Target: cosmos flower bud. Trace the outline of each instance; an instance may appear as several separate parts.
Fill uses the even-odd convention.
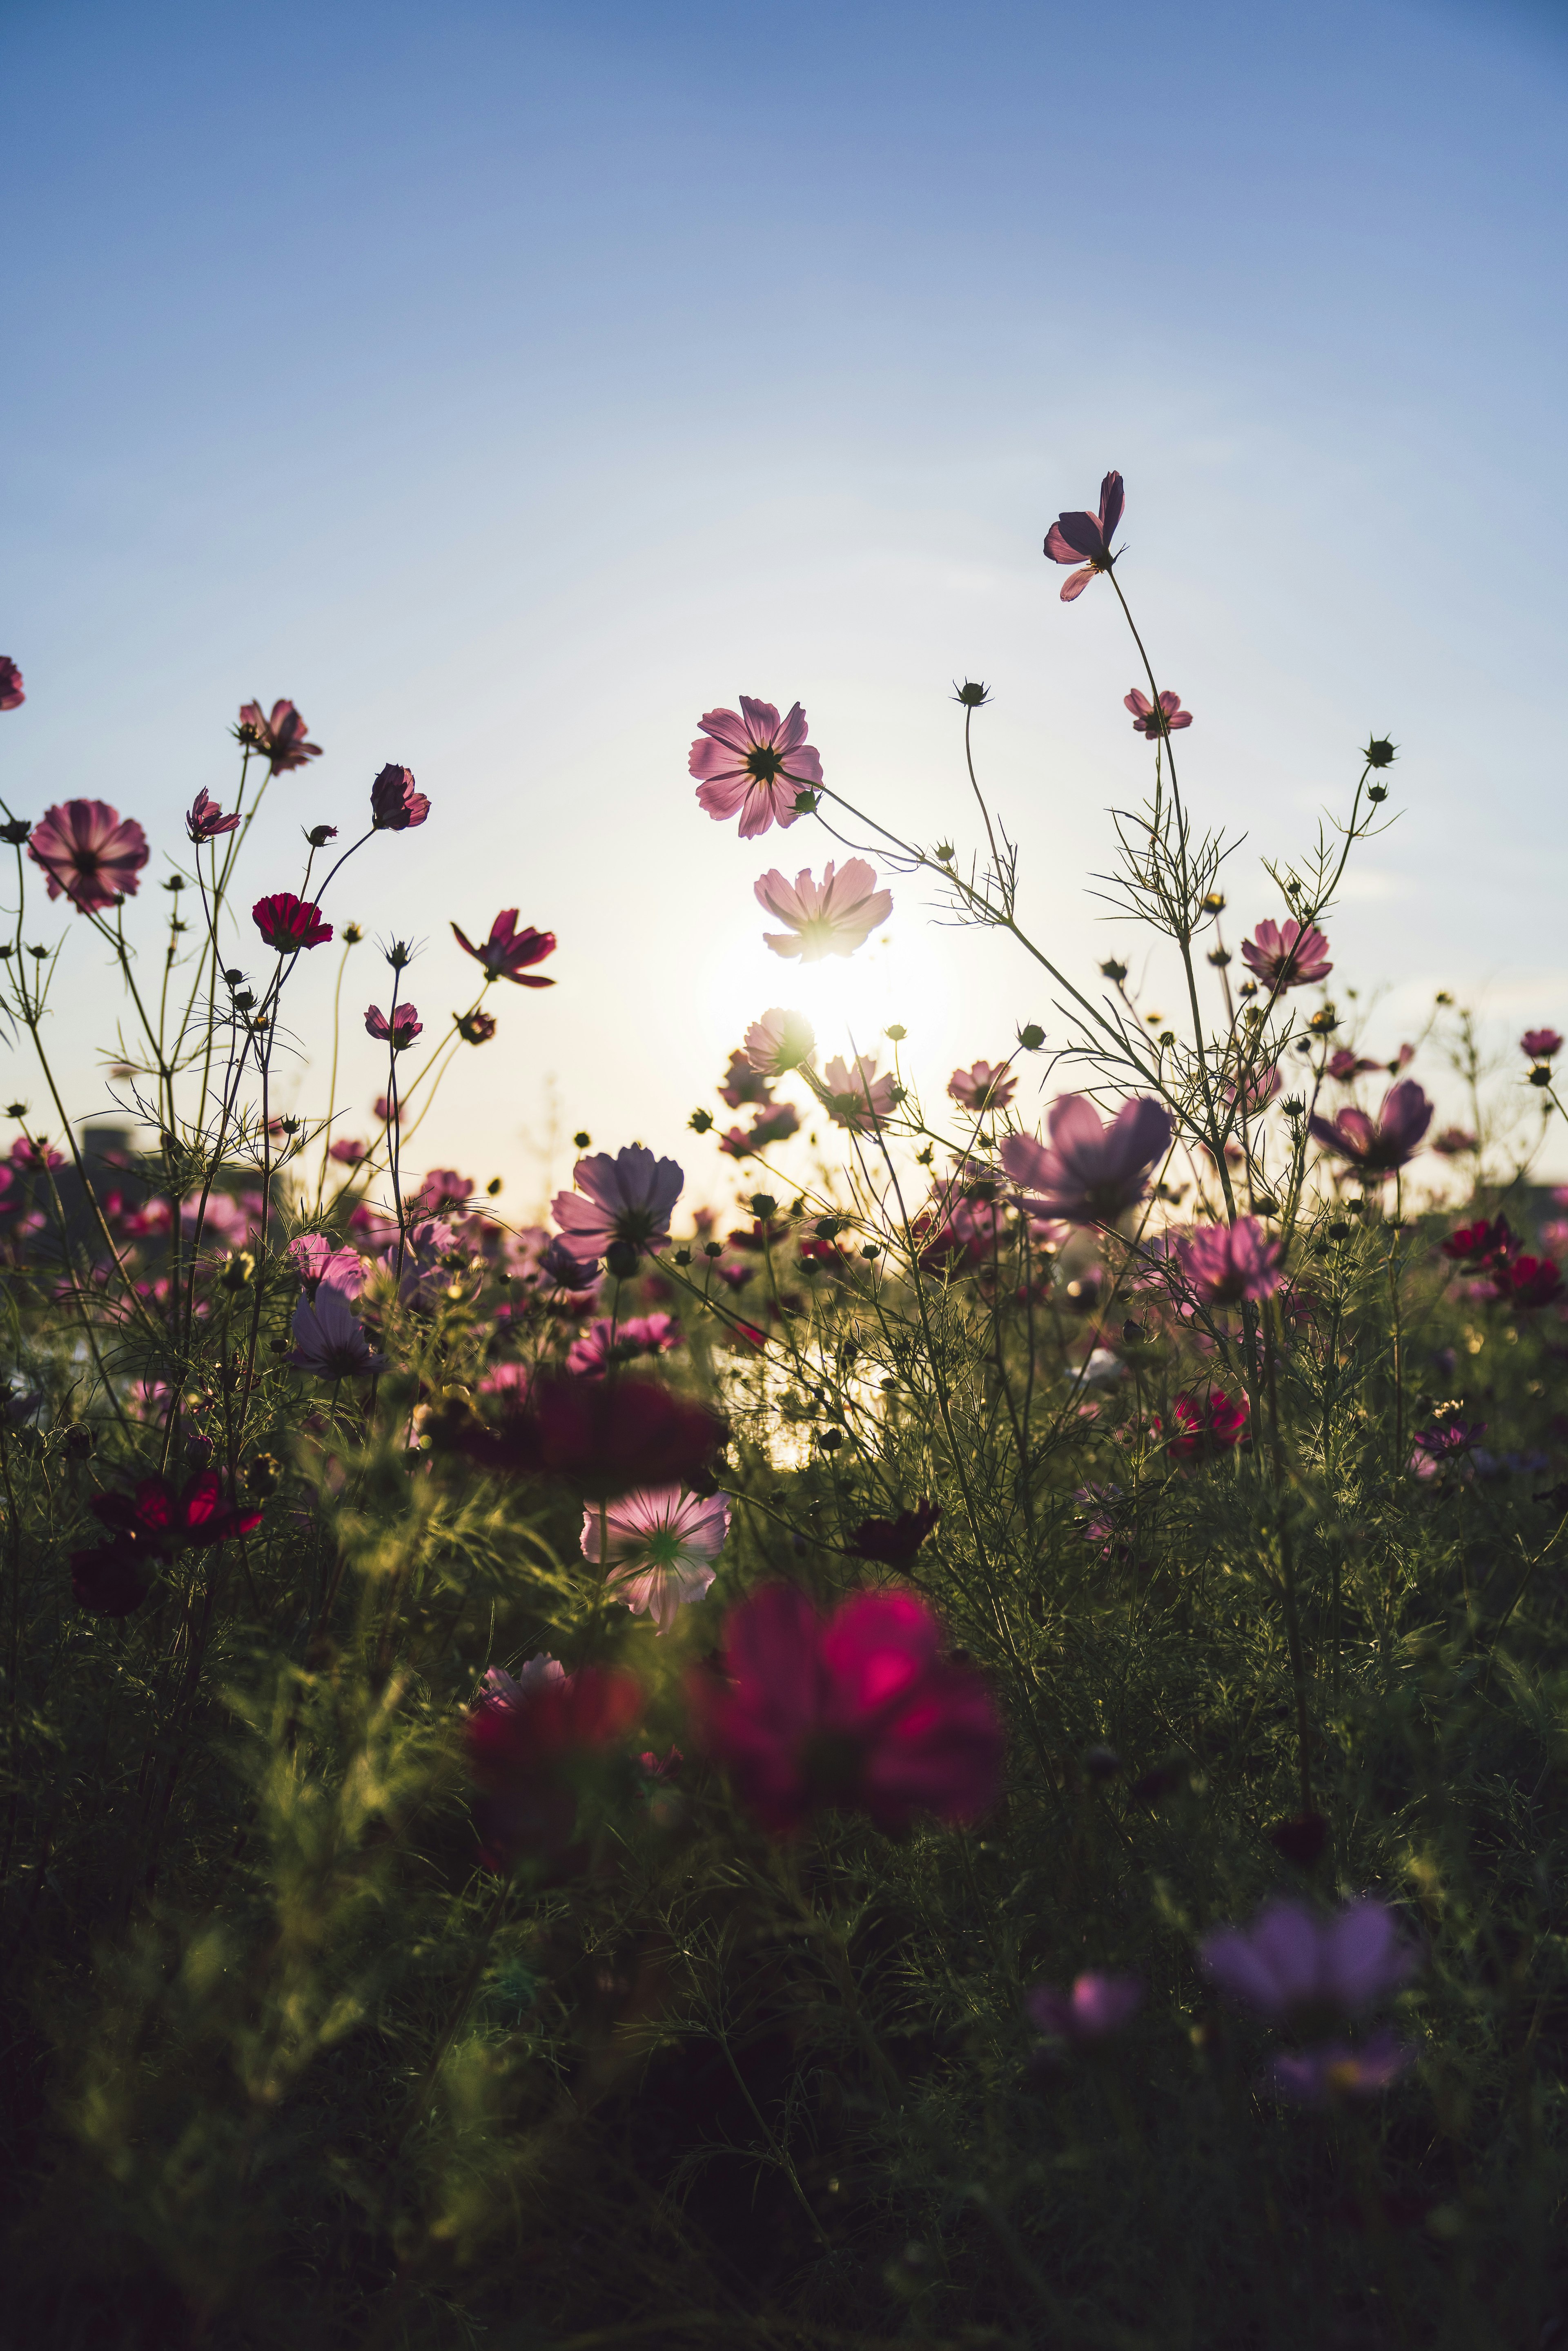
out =
[[[967,680],[964,684],[956,688],[956,701],[967,708],[979,707],[988,701],[988,690],[983,683]]]
[[[1390,739],[1372,737],[1362,754],[1368,767],[1378,769],[1385,768],[1393,763],[1396,755],[1396,747]]]

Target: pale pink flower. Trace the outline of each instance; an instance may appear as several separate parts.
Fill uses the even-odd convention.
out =
[[[545,1688],[564,1683],[567,1677],[564,1667],[546,1653],[540,1653],[521,1665],[516,1677],[500,1667],[492,1667],[485,1674],[475,1701],[476,1707],[516,1708],[524,1705],[532,1695]]]
[[[324,1284],[317,1290],[314,1300],[302,1296],[297,1304],[292,1320],[294,1352],[290,1360],[293,1367],[332,1381],[377,1374],[386,1368],[386,1358],[374,1351],[342,1290]]]
[[[1077,1224],[1109,1224],[1144,1198],[1149,1172],[1169,1148],[1174,1126],[1169,1113],[1152,1097],[1124,1102],[1113,1123],[1104,1123],[1088,1098],[1070,1094],[1053,1104],[1049,1114],[1050,1145],[1024,1134],[1006,1137],[1000,1149],[1001,1163],[1025,1196],[1030,1213]]]
[[[98,799],[72,799],[49,809],[33,830],[28,841],[29,857],[45,872],[50,900],[66,895],[79,911],[91,912],[112,907],[120,898],[137,893],[137,875],[151,854],[143,830],[132,820],[121,820],[117,810]]]
[[[757,882],[754,893],[765,910],[789,927],[784,934],[764,934],[765,941],[775,953],[812,963],[831,954],[847,957],[892,914],[892,893],[877,889],[875,870],[862,859],[852,858],[838,872],[831,860],[819,884],[808,869],[800,872],[791,885],[780,872],[772,869]]]
[[[821,1073],[826,1102],[832,1123],[862,1134],[873,1132],[891,1116],[896,1105],[897,1081],[890,1074],[877,1078],[875,1056],[857,1056],[852,1069],[841,1056],[831,1058]]]
[[[1186,1281],[1206,1305],[1234,1304],[1242,1301],[1261,1301],[1273,1294],[1281,1280],[1281,1242],[1269,1237],[1260,1220],[1249,1216],[1239,1218],[1235,1225],[1200,1228],[1177,1238],[1175,1246]]]
[[[727,709],[710,710],[699,722],[701,736],[690,747],[689,773],[701,779],[696,798],[716,821],[740,813],[739,836],[747,839],[763,833],[775,822],[785,828],[795,820],[800,792],[819,789],[823,781],[819,755],[807,740],[807,717],[797,702],[781,723],[777,706],[742,695],[740,715]]]
[[[729,1526],[729,1510],[723,1496],[699,1497],[678,1486],[640,1489],[604,1505],[602,1530],[609,1569],[605,1587],[634,1614],[648,1613],[661,1635],[671,1630],[679,1605],[700,1599],[715,1580],[714,1562],[722,1549]],[[585,1510],[581,1543],[583,1557],[597,1564],[601,1559],[601,1512],[593,1508]]]
[[[993,1066],[988,1061],[978,1060],[967,1070],[955,1070],[948,1082],[947,1092],[955,1102],[977,1114],[1002,1109],[1011,1101],[1016,1092],[1017,1080],[1007,1073],[1007,1064]]]
[[[298,1236],[288,1244],[287,1256],[305,1290],[308,1298],[314,1300],[323,1284],[339,1290],[349,1299],[358,1299],[370,1270],[367,1261],[352,1248],[336,1243],[329,1235],[315,1233]]]
[[[745,1039],[745,1054],[752,1069],[771,1080],[810,1062],[817,1048],[813,1029],[804,1015],[773,1007],[747,1029]]]
[[[1124,705],[1132,714],[1134,729],[1152,740],[1191,726],[1191,715],[1181,707],[1179,695],[1169,689],[1159,694],[1157,710],[1147,695],[1135,687],[1124,698]]]
[[[578,1193],[559,1193],[552,1203],[552,1215],[570,1248],[580,1256],[603,1257],[617,1243],[624,1243],[641,1254],[655,1250],[669,1242],[671,1213],[684,1186],[684,1172],[674,1161],[658,1157],[641,1144],[625,1146],[612,1158],[605,1152],[578,1160],[573,1173]]]
[[[1326,937],[1313,925],[1303,925],[1292,916],[1281,927],[1269,919],[1259,924],[1254,937],[1242,943],[1241,956],[1258,979],[1276,993],[1322,980],[1332,970]]]
[[[1026,2004],[1032,2021],[1052,2038],[1082,2043],[1103,2040],[1126,2024],[1141,2004],[1145,1990],[1138,1977],[1090,1972],[1079,1975],[1067,1991],[1050,1985],[1038,1986],[1029,1994]]]

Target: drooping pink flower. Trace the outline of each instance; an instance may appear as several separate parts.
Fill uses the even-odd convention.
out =
[[[1055,2039],[1080,2043],[1098,2042],[1123,2029],[1142,2003],[1145,1987],[1136,1976],[1090,1972],[1079,1975],[1068,1991],[1043,1984],[1030,1991],[1025,2005],[1031,2019],[1040,2029]]]
[[[241,705],[235,737],[242,745],[267,758],[271,776],[295,769],[321,755],[321,747],[306,740],[307,724],[290,700],[277,700],[268,716],[264,716],[258,700]]]
[[[1417,1081],[1406,1079],[1388,1089],[1375,1119],[1354,1104],[1343,1108],[1332,1124],[1314,1113],[1310,1122],[1311,1133],[1325,1151],[1350,1163],[1364,1182],[1379,1182],[1407,1163],[1416,1151],[1433,1116],[1433,1106]]]
[[[25,703],[22,674],[13,659],[0,655],[0,712],[14,709]]]
[[[316,1233],[298,1236],[288,1244],[287,1256],[303,1286],[308,1299],[313,1300],[323,1284],[336,1289],[350,1300],[359,1298],[370,1269],[364,1258],[351,1247],[335,1242],[329,1235]]]
[[[1232,1399],[1220,1389],[1214,1389],[1202,1398],[1190,1392],[1178,1395],[1173,1401],[1172,1413],[1176,1428],[1167,1442],[1169,1458],[1186,1468],[1216,1457],[1241,1443],[1249,1412],[1249,1401],[1243,1393]]]
[[[1320,981],[1332,971],[1326,937],[1312,925],[1303,925],[1293,916],[1280,926],[1270,920],[1260,921],[1252,938],[1243,942],[1240,955],[1259,981],[1276,994]]]
[[[771,870],[757,882],[754,893],[764,909],[788,926],[784,934],[764,934],[765,943],[780,956],[799,956],[803,963],[817,961],[831,954],[847,957],[892,914],[892,893],[877,889],[875,870],[864,860],[852,857],[839,871],[830,860],[819,884],[809,870],[801,870],[791,885],[779,870]]]
[[[1001,1725],[980,1674],[941,1656],[941,1628],[923,1601],[905,1592],[861,1592],[824,1620],[803,1592],[778,1583],[762,1588],[731,1611],[725,1628],[725,1678],[699,1672],[690,1683],[694,1718],[710,1751],[729,1770],[745,1802],[769,1831],[788,1834],[821,1805],[863,1810],[878,1826],[896,1834],[924,1812],[946,1821],[977,1820],[991,1807],[998,1794],[1004,1742]]]
[[[372,829],[400,831],[421,825],[428,819],[430,800],[417,790],[412,770],[394,763],[385,765],[373,780],[371,788]]]
[[[741,714],[720,708],[708,712],[699,720],[700,737],[691,747],[688,772],[700,779],[697,800],[716,821],[740,813],[739,838],[752,838],[765,832],[775,821],[783,829],[795,821],[799,794],[822,786],[820,756],[807,740],[808,723],[800,704],[794,704],[782,722],[776,705],[741,695]]]
[[[1270,1238],[1260,1221],[1250,1216],[1239,1218],[1234,1226],[1202,1227],[1176,1238],[1176,1247],[1186,1280],[1204,1303],[1211,1306],[1262,1301],[1273,1294],[1282,1278],[1280,1261],[1282,1243]]]
[[[137,875],[151,855],[144,833],[137,821],[120,819],[117,810],[98,799],[72,799],[50,808],[33,830],[28,841],[28,855],[45,872],[50,900],[65,894],[80,912],[103,910],[138,891]]]
[[[570,1248],[579,1255],[602,1257],[617,1243],[623,1243],[640,1254],[654,1251],[669,1242],[671,1213],[684,1186],[684,1172],[674,1160],[659,1158],[641,1144],[623,1147],[612,1159],[607,1152],[579,1159],[573,1172],[578,1193],[559,1193],[552,1203],[552,1215]]]
[[[300,900],[295,893],[284,892],[263,897],[253,907],[253,916],[265,945],[281,955],[292,955],[329,941],[334,935],[333,926],[321,921],[319,905]]]
[[[1191,726],[1191,715],[1181,707],[1179,695],[1169,689],[1160,692],[1157,706],[1141,691],[1134,687],[1124,698],[1124,706],[1133,713],[1134,729],[1152,740]]]
[[[1087,1097],[1070,1095],[1057,1100],[1049,1113],[1050,1145],[1023,1134],[1005,1138],[999,1150],[1003,1166],[1026,1197],[1026,1207],[1036,1215],[1076,1224],[1110,1224],[1144,1198],[1149,1172],[1169,1148],[1174,1127],[1170,1115],[1154,1098],[1143,1097],[1124,1102],[1108,1125]]]
[[[577,1814],[576,1782],[582,1770],[608,1752],[636,1722],[643,1703],[635,1678],[619,1669],[585,1667],[569,1677],[549,1657],[533,1659],[516,1679],[492,1668],[465,1727],[468,1762],[480,1795],[475,1810],[482,1863],[495,1871],[508,1868],[526,1854],[543,1861],[557,1857],[570,1844]]]
[[[705,1499],[674,1485],[635,1490],[603,1507],[602,1522],[609,1569],[605,1588],[635,1614],[648,1613],[661,1635],[670,1631],[680,1605],[700,1599],[715,1580],[715,1564],[728,1532],[729,1510],[722,1495]],[[591,1563],[601,1563],[601,1513],[591,1508],[584,1514],[580,1550]]]
[[[985,1060],[978,1060],[967,1070],[955,1069],[946,1087],[949,1096],[962,1106],[978,1114],[1001,1109],[1013,1100],[1018,1081],[1007,1072],[1007,1064],[994,1066]]]
[[[612,1365],[674,1351],[684,1343],[679,1322],[666,1312],[613,1322],[609,1318],[598,1318],[569,1350],[566,1361],[567,1371],[575,1377],[602,1377]]]
[[[1550,1061],[1563,1048],[1563,1039],[1557,1031],[1548,1028],[1528,1029],[1521,1039],[1521,1050],[1532,1062]]]
[[[1263,2084],[1278,2096],[1294,2102],[1325,2106],[1343,2099],[1367,2096],[1388,2088],[1411,2064],[1413,2053],[1385,2029],[1374,2033],[1358,2047],[1340,2042],[1319,2044],[1301,2051],[1277,2053],[1265,2073]]]
[[[416,1008],[409,1004],[394,1005],[390,1021],[375,1004],[368,1008],[365,1016],[366,1032],[374,1040],[390,1042],[393,1050],[406,1050],[423,1030]]]
[[[830,1116],[834,1123],[858,1134],[873,1133],[892,1115],[896,1106],[897,1081],[891,1073],[877,1078],[875,1056],[858,1055],[852,1069],[841,1057],[832,1057],[824,1066],[822,1080]]]
[[[303,1295],[296,1305],[291,1326],[295,1350],[290,1359],[292,1367],[332,1381],[377,1374],[386,1368],[386,1358],[373,1350],[342,1289],[322,1283],[313,1300]]]
[[[1208,1934],[1198,1946],[1204,1972],[1230,1998],[1271,2021],[1312,2022],[1334,2016],[1348,2018],[1390,1996],[1406,1981],[1418,1964],[1416,1952],[1401,1937],[1393,1913],[1383,1902],[1370,1896],[1353,1901],[1328,1917],[1297,1899],[1277,1899],[1266,1904],[1248,1928],[1228,1927]]]
[[[238,813],[226,815],[204,788],[198,794],[186,817],[188,837],[193,844],[200,844],[233,831],[242,820]]]
[[[1061,565],[1082,565],[1063,585],[1060,600],[1071,602],[1081,594],[1097,572],[1112,569],[1115,559],[1110,543],[1119,525],[1124,504],[1124,485],[1119,472],[1112,470],[1103,478],[1098,513],[1094,516],[1081,510],[1061,513],[1046,536],[1043,551],[1049,559]]]
[[[752,1069],[772,1081],[810,1062],[816,1049],[814,1031],[803,1014],[771,1007],[745,1034],[745,1055]]]
[[[476,946],[455,922],[450,925],[460,946],[483,966],[490,981],[504,978],[520,986],[536,988],[554,986],[554,979],[532,974],[529,967],[556,951],[556,935],[527,926],[519,933],[517,927],[518,909],[505,909],[496,916],[486,939]]]

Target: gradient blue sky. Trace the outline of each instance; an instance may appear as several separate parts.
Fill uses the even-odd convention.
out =
[[[5,794],[25,814],[69,793],[110,799],[177,854],[181,809],[233,784],[226,730],[243,696],[295,697],[328,758],[279,786],[252,850],[255,890],[290,886],[299,823],[354,820],[379,765],[406,761],[435,805],[423,833],[373,842],[335,887],[333,914],[429,940],[409,992],[438,1019],[465,987],[446,918],[483,928],[502,904],[560,935],[552,992],[506,991],[497,1041],[463,1059],[433,1155],[533,1193],[552,1076],[564,1127],[678,1151],[700,1193],[723,1190],[722,1164],[683,1131],[747,1021],[769,1002],[906,1024],[922,1078],[1004,1049],[1020,1018],[1063,1033],[1047,993],[998,941],[930,930],[919,892],[900,889],[888,945],[806,992],[764,948],[750,885],[768,864],[818,864],[831,848],[809,823],[747,845],[695,810],[685,760],[698,714],[743,692],[805,704],[831,780],[925,837],[969,835],[950,681],[968,670],[993,684],[982,758],[1023,855],[1025,915],[1075,973],[1117,947],[1084,886],[1107,854],[1106,805],[1137,796],[1149,761],[1120,704],[1138,673],[1105,590],[1063,609],[1040,536],[1114,464],[1128,480],[1125,580],[1162,673],[1196,713],[1183,773],[1199,811],[1248,836],[1229,883],[1242,919],[1281,911],[1256,858],[1289,852],[1349,787],[1369,729],[1393,731],[1403,820],[1355,872],[1333,931],[1337,981],[1385,989],[1371,1034],[1388,1051],[1443,986],[1478,997],[1505,1042],[1529,1019],[1567,1023],[1562,726],[1566,40],[1554,13],[1441,5],[32,5],[10,0],[0,113],[7,481],[0,528],[0,643],[25,668],[28,704],[0,722]],[[58,1043],[81,1112],[101,1100],[89,1049],[110,1042],[101,954],[84,935],[62,971]],[[298,1017],[319,1038],[329,972],[312,968]],[[347,991],[357,1014],[383,977],[364,946]],[[356,1043],[348,1098],[369,1102],[380,1064]]]

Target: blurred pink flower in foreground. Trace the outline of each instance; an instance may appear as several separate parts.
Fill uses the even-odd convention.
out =
[[[670,1216],[684,1186],[684,1170],[673,1160],[659,1158],[641,1144],[623,1147],[613,1159],[605,1152],[578,1160],[573,1173],[578,1193],[558,1193],[552,1204],[552,1215],[570,1248],[580,1255],[603,1257],[615,1243],[624,1243],[640,1253],[655,1250],[670,1240]]]
[[[1304,2104],[1326,2105],[1340,2098],[1369,2095],[1388,2088],[1411,2062],[1412,2053],[1385,2029],[1372,2034],[1358,2049],[1342,2042],[1316,2045],[1304,2051],[1281,2053],[1273,2058],[1264,2075],[1265,2085],[1280,2097]]]
[[[1049,1114],[1049,1146],[1028,1134],[1008,1136],[999,1151],[1003,1165],[1035,1213],[1077,1224],[1109,1224],[1143,1199],[1150,1170],[1169,1148],[1174,1126],[1169,1113],[1152,1097],[1124,1102],[1112,1123],[1103,1123],[1093,1104],[1086,1097],[1069,1095],[1053,1103]]]
[[[753,1071],[773,1080],[810,1061],[814,1054],[816,1042],[813,1029],[804,1015],[773,1007],[747,1029],[745,1040],[745,1055]]]
[[[947,1092],[950,1097],[962,1106],[977,1113],[1001,1109],[1013,1100],[1018,1081],[1007,1073],[1007,1064],[993,1066],[988,1061],[978,1060],[967,1070],[955,1070],[948,1081]]]
[[[203,843],[236,830],[242,820],[238,813],[226,815],[204,788],[197,795],[186,817],[188,837],[193,844]]]
[[[409,1004],[394,1005],[390,1021],[375,1004],[368,1008],[365,1016],[366,1033],[375,1040],[390,1042],[394,1050],[405,1050],[423,1030],[416,1008]]]
[[[450,925],[460,946],[485,967],[488,980],[505,978],[526,987],[539,988],[555,985],[553,978],[531,975],[529,967],[555,951],[556,935],[527,926],[519,933],[517,928],[518,910],[515,908],[497,913],[486,940],[476,946],[455,922]]]
[[[1202,1227],[1176,1238],[1175,1246],[1186,1281],[1207,1305],[1218,1305],[1266,1300],[1280,1286],[1281,1241],[1270,1238],[1259,1219],[1245,1216],[1232,1227]]]
[[[334,935],[332,925],[322,923],[319,906],[290,893],[277,893],[256,901],[252,914],[265,945],[275,949],[280,955],[291,955],[329,941]]]
[[[120,897],[137,894],[137,875],[151,854],[142,828],[132,820],[121,820],[117,810],[100,800],[73,799],[50,808],[33,830],[28,841],[29,856],[45,871],[50,900],[66,894],[79,911],[91,912],[111,907]]]
[[[776,1583],[763,1588],[731,1610],[725,1630],[725,1677],[700,1671],[690,1682],[694,1718],[710,1750],[729,1770],[744,1800],[766,1828],[777,1834],[794,1830],[820,1805],[861,1810],[885,1831],[901,1832],[922,1812],[950,1822],[977,1819],[998,1795],[1005,1738],[986,1683],[973,1667],[942,1659],[940,1626],[923,1601],[908,1592],[860,1592],[823,1619],[804,1593]]]
[[[822,1078],[830,1115],[834,1123],[857,1133],[872,1133],[894,1113],[896,1081],[891,1073],[877,1078],[875,1056],[857,1056],[852,1070],[841,1056],[831,1059],[824,1067]]]
[[[1361,1897],[1328,1917],[1301,1901],[1279,1898],[1264,1906],[1249,1928],[1227,1927],[1208,1934],[1198,1946],[1203,1971],[1229,1997],[1272,2021],[1321,2022],[1326,2017],[1348,2018],[1396,1992],[1417,1969],[1417,1953],[1400,1936],[1393,1912],[1375,1897]]]
[[[723,707],[708,712],[699,720],[700,737],[691,747],[688,772],[701,779],[696,796],[701,806],[717,821],[740,812],[739,837],[751,838],[765,832],[775,821],[784,828],[795,821],[797,796],[823,783],[819,755],[807,740],[807,718],[797,702],[781,722],[777,706],[742,695],[740,715]]]
[[[1159,739],[1166,734],[1189,726],[1192,722],[1191,714],[1182,709],[1178,695],[1170,690],[1162,691],[1158,698],[1158,712],[1148,696],[1134,687],[1124,698],[1124,706],[1133,713],[1134,729],[1151,739]]]
[[[1405,1080],[1388,1089],[1375,1119],[1354,1104],[1342,1109],[1332,1124],[1314,1113],[1310,1122],[1311,1134],[1331,1155],[1346,1159],[1364,1181],[1379,1182],[1408,1162],[1417,1149],[1433,1116],[1433,1106],[1416,1081]]]
[[[1046,1984],[1030,1991],[1025,2005],[1032,2021],[1043,2032],[1059,2040],[1084,2043],[1099,2041],[1124,2027],[1142,2002],[1145,1989],[1137,1977],[1091,1972],[1078,1975],[1070,1990],[1063,1991]]]
[[[674,1351],[684,1343],[679,1322],[668,1313],[660,1312],[645,1316],[632,1316],[613,1323],[610,1318],[598,1318],[570,1349],[566,1360],[566,1371],[577,1377],[602,1377],[612,1364]]]
[[[341,1289],[322,1282],[313,1299],[302,1296],[295,1308],[291,1327],[294,1344],[291,1366],[333,1381],[379,1373],[386,1368],[386,1358],[374,1351]]]
[[[290,700],[276,701],[269,715],[264,716],[259,701],[252,701],[241,706],[235,737],[243,746],[267,758],[271,776],[302,767],[308,760],[321,756],[321,747],[306,740],[307,724]]]
[[[430,800],[417,790],[412,771],[394,763],[384,766],[371,784],[372,830],[388,830],[399,831],[421,825],[428,819]]]
[[[680,1605],[701,1598],[715,1580],[715,1562],[727,1538],[730,1513],[723,1497],[700,1498],[679,1486],[637,1489],[603,1507],[603,1528],[609,1568],[605,1589],[635,1614],[648,1614],[661,1635],[669,1632]],[[584,1512],[581,1547],[584,1558],[596,1564],[601,1561],[601,1511],[591,1508]]]
[[[507,1868],[525,1855],[551,1860],[569,1845],[576,1823],[578,1778],[617,1742],[637,1719],[643,1700],[635,1678],[618,1669],[586,1667],[569,1677],[551,1657],[531,1659],[516,1678],[492,1667],[465,1724],[468,1761],[480,1795],[476,1809],[482,1863],[494,1870]]]
[[[755,894],[765,910],[789,927],[784,934],[764,934],[765,941],[775,953],[811,963],[831,954],[848,957],[892,914],[892,893],[877,889],[875,870],[864,860],[852,857],[839,871],[830,860],[819,885],[809,870],[800,871],[792,885],[779,870],[770,871],[755,883]]]
[[[0,712],[14,709],[25,703],[22,674],[13,659],[0,655]]]
[[[1119,472],[1112,470],[1103,477],[1098,512],[1094,516],[1081,510],[1061,513],[1048,533],[1044,544],[1045,556],[1061,565],[1081,565],[1062,586],[1061,601],[1075,601],[1097,572],[1112,569],[1115,559],[1110,543],[1119,525],[1124,504],[1124,485]]]
[[[1533,1061],[1550,1061],[1563,1049],[1563,1039],[1559,1033],[1548,1027],[1527,1030],[1521,1040],[1521,1050]]]
[[[298,1236],[287,1245],[289,1261],[305,1288],[307,1298],[313,1300],[323,1284],[340,1290],[348,1299],[358,1299],[369,1271],[366,1260],[351,1247],[338,1244],[328,1235],[317,1233]]]
[[[1292,916],[1281,927],[1269,919],[1259,924],[1254,937],[1242,943],[1241,956],[1258,979],[1276,993],[1322,980],[1332,970],[1326,937],[1313,925],[1303,925]]]

